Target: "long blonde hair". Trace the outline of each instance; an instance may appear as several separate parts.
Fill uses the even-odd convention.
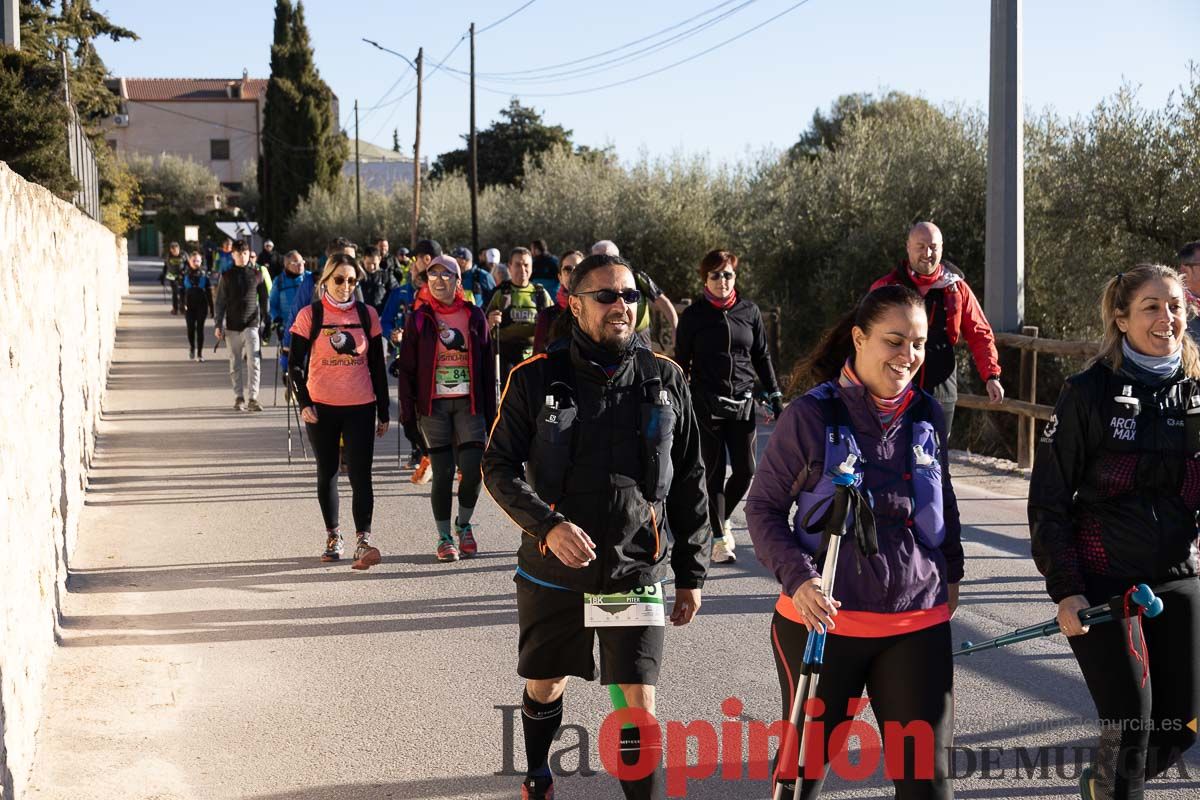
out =
[[[1088,366],[1101,362],[1107,363],[1114,371],[1120,370],[1123,360],[1122,345],[1125,335],[1117,325],[1117,320],[1128,317],[1131,304],[1142,287],[1151,280],[1174,281],[1182,286],[1182,279],[1179,273],[1171,267],[1159,264],[1142,263],[1109,279],[1102,290],[1101,309],[1104,330],[1099,354],[1088,362]],[[1182,367],[1187,377],[1194,379],[1200,378],[1200,350],[1189,334],[1185,332],[1182,343]]]

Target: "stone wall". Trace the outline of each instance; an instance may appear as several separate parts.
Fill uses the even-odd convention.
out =
[[[69,560],[75,544],[88,466],[92,455],[121,301],[128,289],[126,242],[50,192],[21,178],[0,161],[0,483],[5,495],[0,511],[0,799],[19,797],[32,765],[35,733],[41,716],[42,690],[53,649]]]

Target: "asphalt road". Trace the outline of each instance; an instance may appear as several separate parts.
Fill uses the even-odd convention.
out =
[[[476,513],[480,557],[454,564],[438,564],[427,492],[397,468],[395,428],[375,451],[375,533],[385,561],[364,574],[318,561],[323,542],[312,461],[287,461],[285,409],[272,406],[272,361],[264,360],[263,414],[234,413],[224,348],[213,357],[211,331],[204,364],[188,362],[183,319],[169,314],[149,263],[138,263],[123,312],[104,416],[64,612],[62,648],[55,655],[30,797],[49,798],[255,798],[259,800],[323,800],[327,798],[513,798],[521,778],[504,772],[523,765],[519,720],[513,712],[522,692],[515,674],[517,632],[512,577],[519,534],[485,494]],[[956,670],[956,796],[963,798],[1077,798],[1075,774],[1095,736],[1094,710],[1062,636],[963,659]],[[777,719],[779,699],[767,628],[778,588],[754,558],[740,511],[734,520],[739,563],[713,567],[695,623],[669,632],[659,699],[660,719],[729,725],[731,743],[755,721]],[[962,465],[956,471],[968,563],[954,639],[977,641],[1049,618],[1053,612],[1029,558],[1022,482]],[[609,704],[603,687],[576,681],[568,688],[563,736],[553,750],[559,798],[619,798],[597,755],[597,734]],[[726,746],[729,781],[710,756],[693,769],[716,774],[687,782],[689,798],[765,798],[768,783],[744,777],[743,758]],[[891,797],[890,787],[878,769],[864,781],[829,780],[826,798]],[[1150,798],[1195,798],[1200,782],[1174,773],[1155,783]],[[733,696],[744,706],[738,718],[724,718],[720,703]],[[1021,766],[1044,756],[1047,770]],[[1200,777],[1200,760],[1190,759],[1187,771]]]

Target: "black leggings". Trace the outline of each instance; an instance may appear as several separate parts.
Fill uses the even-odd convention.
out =
[[[828,634],[817,696],[826,706],[818,720],[823,725],[825,762],[829,763],[829,743],[834,730],[853,715],[847,713],[847,704],[859,700],[865,687],[880,726],[892,721],[905,725],[918,720],[930,724],[933,732],[933,779],[916,779],[916,767],[929,768],[926,753],[918,763],[911,738],[904,741],[903,775],[893,778],[897,798],[904,800],[952,798],[947,755],[953,736],[953,673],[950,623],[944,623],[915,632],[879,638],[860,638]],[[808,634],[805,625],[789,620],[776,611],[771,626],[772,643],[782,695],[782,720],[788,720]],[[819,796],[824,781],[804,779],[800,796],[806,800]],[[880,732],[884,747],[879,769],[884,769],[889,744]]]
[[[700,421],[700,440],[702,457],[705,465],[710,523],[714,537],[723,537],[723,526],[747,491],[756,469],[755,441],[755,421],[751,420],[722,420],[712,419]],[[732,473],[726,482],[727,452],[729,461],[732,465]]]
[[[1167,583],[1155,589],[1165,604],[1160,616],[1145,620],[1144,631],[1151,672],[1142,688],[1142,666],[1129,651],[1127,626],[1122,620],[1091,626],[1089,633],[1068,639],[1080,666],[1101,722],[1101,734],[1094,767],[1099,797],[1143,798],[1145,781],[1165,773],[1197,740],[1197,733],[1185,726],[1200,714],[1200,681],[1196,680],[1200,659],[1200,580],[1195,578]],[[1086,597],[1095,606],[1128,589],[1128,585],[1109,580],[1093,580]],[[1132,621],[1134,642],[1139,642],[1139,621]]]
[[[338,484],[340,443],[344,439],[345,456],[353,495],[352,508],[356,532],[370,532],[373,512],[372,464],[375,436],[376,408],[374,403],[355,406],[331,406],[318,403],[314,405],[319,421],[315,424],[305,423],[317,463],[317,493],[326,528],[333,531],[339,527],[339,503]]]
[[[455,453],[457,453],[457,464],[463,475],[458,491],[459,507],[475,508],[480,493],[482,483],[481,464],[484,445],[480,442],[468,442],[456,447],[447,446],[429,449],[430,467],[432,472],[431,503],[435,522],[452,519],[452,493],[455,476]]]
[[[205,342],[204,326],[207,315],[207,307],[197,309],[187,309],[186,314],[186,322],[189,345],[192,350],[198,353],[203,350]]]

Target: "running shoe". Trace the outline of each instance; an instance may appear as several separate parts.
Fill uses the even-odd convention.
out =
[[[233,406],[233,410],[238,411],[245,411],[245,400],[241,397],[237,397]]]
[[[723,527],[723,537],[730,551],[734,551],[736,544],[732,527],[732,526],[729,520],[725,520]]]
[[[259,412],[263,411],[263,407],[257,399],[253,398],[248,401],[247,406],[247,411],[254,412]]]
[[[539,778],[529,777],[522,783],[521,792],[521,800],[553,800],[554,796],[553,778]]]
[[[456,522],[455,529],[459,539],[459,547],[462,558],[474,557],[478,551],[477,543],[473,535],[473,530],[470,523],[460,525]]]
[[[189,351],[189,360],[195,360],[196,356],[194,349]]]
[[[439,539],[437,550],[437,557],[440,562],[451,562],[458,561],[460,557],[459,552],[454,543],[452,538]]]
[[[205,361],[204,356],[202,351],[199,351],[197,355],[197,359],[200,363]]]
[[[324,562],[332,562],[340,560],[344,552],[344,545],[342,536],[338,533],[329,533],[327,537],[326,548],[320,559]]]
[[[375,565],[381,563],[381,554],[377,547],[372,546],[365,535],[360,535],[357,539],[357,544],[355,552],[355,559],[351,567],[356,570],[366,570]]]
[[[736,556],[732,548],[728,544],[725,537],[714,539],[711,560],[714,563],[736,563]]]
[[[422,456],[419,464],[414,471],[410,479],[411,483],[419,485],[423,485],[429,483],[432,477],[430,470],[430,460],[428,456]]]

